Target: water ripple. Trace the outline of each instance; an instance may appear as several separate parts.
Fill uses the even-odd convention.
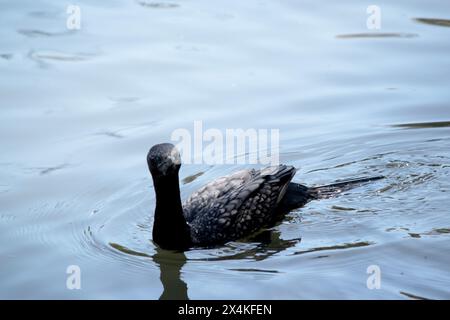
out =
[[[176,3],[162,2],[151,1],[145,0],[137,0],[136,2],[141,6],[146,8],[159,9],[169,9],[178,8],[180,5]]]
[[[73,31],[55,32],[50,32],[41,30],[33,29],[19,29],[17,32],[27,37],[33,38],[40,37],[53,37],[69,35],[74,33]]]
[[[406,38],[406,39],[419,37],[418,36],[418,34],[412,33],[357,33],[353,34],[344,34],[336,35],[336,38],[341,39],[356,39],[360,38],[364,39],[379,38]]]
[[[424,18],[414,18],[413,20],[418,22],[420,23],[437,26],[444,27],[450,27],[450,20],[446,19],[442,19]]]

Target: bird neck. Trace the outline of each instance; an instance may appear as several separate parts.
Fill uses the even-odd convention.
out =
[[[153,177],[156,196],[156,204],[153,231],[153,240],[162,248],[167,249],[180,250],[188,248],[191,244],[190,231],[183,214],[183,210],[180,195],[179,181],[178,174],[174,174],[170,175]]]

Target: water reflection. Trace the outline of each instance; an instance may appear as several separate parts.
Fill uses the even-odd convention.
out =
[[[363,38],[413,38],[418,37],[418,35],[413,33],[358,33],[354,34],[345,34],[337,35],[336,38],[342,39]]]
[[[296,245],[301,241],[301,238],[292,239],[286,240],[281,238],[281,232],[277,230],[264,230],[252,236],[244,241],[250,244],[256,244],[249,248],[245,246],[245,243],[240,242],[227,244],[227,249],[232,248],[233,253],[228,253],[222,256],[218,256],[216,252],[214,257],[189,259],[191,260],[202,261],[242,260],[249,260],[260,261],[265,260],[270,257]]]
[[[302,254],[319,251],[339,250],[344,249],[355,248],[368,246],[373,244],[372,242],[366,241],[359,241],[361,242],[350,243],[346,243],[339,245],[327,246],[321,247],[317,247],[301,251],[297,251],[293,253],[293,255],[297,255]]]
[[[450,24],[448,0],[433,6],[402,0],[390,6],[389,30],[366,30],[365,7],[350,1],[318,11],[303,1],[250,1],[244,6],[235,1],[219,8],[206,1],[150,0],[114,1],[108,5],[96,0],[82,14],[80,31],[66,31],[66,6],[38,0],[30,3],[26,10],[13,0],[2,6],[0,24],[3,43],[0,52],[2,103],[1,113],[2,153],[0,157],[0,238],[2,263],[0,267],[0,298],[73,299],[73,292],[61,285],[60,276],[67,263],[76,263],[91,272],[90,289],[80,291],[81,298],[159,298],[163,299],[212,298],[406,298],[411,295],[433,298],[449,298],[449,248],[450,136],[448,54],[450,43],[445,40]],[[193,120],[203,120],[209,128],[280,128],[280,150],[285,162],[302,168],[296,178],[310,185],[333,181],[340,177],[374,174],[388,176],[383,183],[363,186],[339,198],[313,202],[300,211],[302,218],[270,231],[265,231],[252,238],[211,249],[193,249],[183,254],[157,250],[150,242],[154,197],[147,191],[151,185],[144,159],[149,145],[168,140],[175,128],[191,128]],[[186,193],[228,172],[229,167],[204,167],[187,171]],[[383,290],[366,290],[366,270],[368,263],[387,265],[390,271]],[[47,271],[33,277],[33,268]],[[103,278],[114,274],[106,286]],[[214,283],[214,291],[203,285]]]
[[[189,300],[187,283],[182,278],[182,269],[188,261],[202,261],[206,263],[214,263],[219,261],[240,260],[247,260],[262,261],[287,249],[293,247],[301,241],[301,238],[287,240],[281,239],[281,232],[274,230],[265,230],[250,237],[242,242],[231,242],[220,248],[203,249],[188,251],[191,258],[187,258],[185,252],[180,252],[165,250],[155,246],[156,253],[152,255],[139,251],[133,250],[125,246],[115,243],[110,242],[109,246],[127,255],[151,258],[160,270],[160,281],[164,288],[159,300]],[[251,268],[230,268],[229,270],[241,272],[249,272],[278,273],[278,270]],[[214,256],[212,257],[203,257],[205,251]],[[246,245],[250,243],[250,248]],[[226,254],[222,255],[225,250]],[[231,249],[231,254],[228,250]]]
[[[186,283],[181,278],[181,270],[187,260],[184,252],[177,252],[169,251],[156,247],[156,252],[153,256],[153,261],[160,267],[160,279],[164,289],[159,299],[162,300],[188,300],[188,288]]]
[[[44,69],[49,67],[51,62],[80,62],[88,60],[97,55],[93,53],[70,53],[54,51],[37,51],[31,50],[27,55],[28,58],[33,61],[36,62],[39,67]]]
[[[74,33],[73,31],[55,32],[50,32],[41,30],[33,29],[18,29],[17,32],[27,37],[33,38],[38,37],[52,37],[69,35]]]
[[[140,0],[142,1],[137,1],[138,4],[143,7],[157,9],[166,9],[175,8],[179,7],[179,4],[175,3],[157,2],[152,1],[148,1]]]
[[[414,129],[433,128],[438,128],[449,127],[450,125],[450,121],[441,121],[437,122],[424,122],[416,123],[412,123],[396,124],[391,126],[394,127],[409,129]]]
[[[6,60],[8,60],[12,59],[13,55],[8,53],[2,53],[1,55],[0,53],[0,57]]]
[[[187,283],[182,278],[182,274],[181,270],[188,260],[184,252],[177,252],[165,250],[155,246],[156,253],[152,257],[154,261],[160,269],[160,279],[164,289],[159,299],[162,300],[189,300]],[[233,255],[229,255],[221,257],[202,259],[189,259],[192,260],[202,260],[210,262],[212,261],[229,260],[252,259],[256,261],[264,260],[291,247],[295,246],[301,239],[286,240],[280,239],[280,232],[266,230],[247,240],[252,241],[258,241],[259,243],[256,247]],[[256,271],[260,272],[277,273],[277,270],[266,270],[238,268],[240,269],[230,269],[241,272]]]
[[[408,292],[400,291],[399,293],[413,300],[429,300],[429,299],[424,297],[409,293]]]
[[[450,27],[450,20],[445,19],[441,19],[423,18],[415,18],[414,20],[420,23],[431,25],[446,27]]]

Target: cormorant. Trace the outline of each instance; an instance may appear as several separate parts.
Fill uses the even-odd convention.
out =
[[[332,195],[349,189],[357,184],[383,178],[382,176],[349,180],[319,187],[308,187],[291,181],[297,171],[293,166],[281,165],[269,167],[260,170],[252,169],[241,170],[230,175],[216,179],[195,192],[182,204],[180,196],[179,179],[178,173],[181,165],[180,155],[175,146],[169,143],[164,143],[153,146],[148,153],[147,158],[148,165],[153,179],[156,196],[156,204],[153,229],[153,241],[163,249],[183,250],[193,247],[210,247],[246,237],[265,227],[273,225],[289,211],[301,207],[310,200],[326,198]]]

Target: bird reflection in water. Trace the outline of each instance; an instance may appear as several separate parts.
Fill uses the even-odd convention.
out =
[[[163,287],[163,292],[159,299],[162,300],[189,300],[187,284],[182,280],[181,271],[187,260],[184,252],[177,252],[165,250],[158,247],[156,247],[156,252],[153,256],[153,261],[160,267],[160,277]]]
[[[180,252],[165,250],[156,246],[156,253],[152,256],[153,260],[158,266],[160,270],[160,279],[163,286],[163,291],[159,299],[162,300],[189,300],[187,283],[182,278],[182,268],[188,261],[184,252]],[[301,239],[284,240],[280,238],[280,232],[273,230],[266,230],[248,239],[249,242],[260,242],[257,246],[251,249],[244,250],[235,254],[226,256],[219,256],[214,258],[200,259],[190,259],[188,260],[202,261],[206,263],[211,263],[215,261],[249,259],[260,261],[296,245]]]

